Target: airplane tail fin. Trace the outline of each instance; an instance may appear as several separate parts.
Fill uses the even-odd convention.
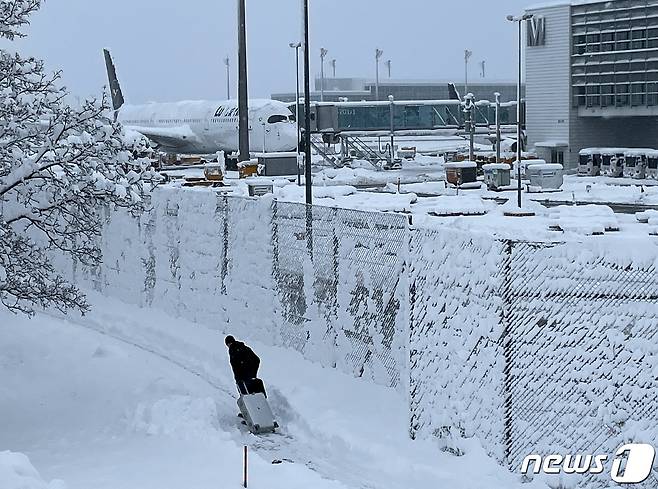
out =
[[[459,93],[456,88],[455,84],[453,83],[448,83],[449,97],[450,100],[460,100],[461,102],[461,97]]]
[[[116,113],[124,104],[124,99],[118,79],[116,74],[116,70],[110,53],[108,49],[103,49],[109,83],[109,85],[112,101],[113,108]]]

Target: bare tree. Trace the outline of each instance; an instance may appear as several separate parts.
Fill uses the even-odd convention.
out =
[[[85,312],[88,308],[84,295],[57,272],[52,261],[53,253],[65,253],[83,264],[93,266],[101,261],[98,245],[102,224],[99,210],[105,205],[123,206],[137,212],[142,209],[146,183],[142,178],[149,172],[147,160],[136,158],[136,149],[128,141],[120,125],[114,122],[106,98],[85,101],[80,107],[72,107],[65,102],[68,93],[59,83],[61,73],[46,73],[41,61],[0,49],[0,302],[10,310],[31,313],[35,307],[55,307],[61,310],[76,309]],[[12,39],[21,36],[20,27],[28,23],[28,16],[40,7],[41,0],[0,0],[0,38]]]

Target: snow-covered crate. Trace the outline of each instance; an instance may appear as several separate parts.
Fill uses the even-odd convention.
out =
[[[449,162],[444,164],[446,183],[457,187],[463,186],[462,185],[476,182],[477,178],[477,163],[473,161],[467,161]]]
[[[511,177],[510,175],[511,169],[510,165],[503,163],[490,163],[482,166],[484,173],[484,181],[489,190],[498,190],[511,184]]]

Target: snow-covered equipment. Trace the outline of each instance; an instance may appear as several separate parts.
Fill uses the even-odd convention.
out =
[[[563,184],[563,176],[564,172],[562,164],[549,164],[543,163],[545,164],[532,164],[527,166],[526,175],[530,181],[530,187],[539,191],[552,190],[560,189]]]
[[[644,149],[627,149],[624,154],[623,176],[626,178],[643,179],[646,177],[647,157],[647,153],[653,152],[652,150]]]
[[[579,155],[578,176],[596,176],[600,174],[601,166],[601,150],[597,148],[587,148],[580,151]]]
[[[248,382],[244,382],[242,386],[238,386],[241,393],[237,402],[241,416],[249,430],[254,434],[271,433],[275,431],[278,426],[268,402],[265,394],[263,384],[260,379],[252,379]]]
[[[646,177],[651,179],[658,180],[658,151],[653,151],[647,153],[647,158]]]
[[[269,179],[256,178],[252,178],[247,180],[248,194],[251,197],[260,197],[269,193],[273,193],[274,183]]]
[[[529,165],[544,164],[548,163],[542,159],[521,159],[521,173],[522,179],[528,178],[527,175],[527,168]],[[516,158],[512,163],[512,173],[515,178],[518,174],[518,168]]]
[[[499,190],[511,184],[511,177],[510,175],[511,169],[510,165],[503,163],[492,163],[483,165],[482,168],[484,172],[484,181],[489,190]]]
[[[259,164],[257,160],[248,160],[237,163],[237,167],[239,174],[239,178],[242,179],[258,175]]]
[[[415,159],[417,153],[417,149],[414,145],[413,147],[401,147],[397,152],[397,157],[401,159],[407,159],[411,160]]]
[[[298,172],[297,153],[295,152],[272,152],[268,153],[257,153],[255,156],[258,162],[258,166],[263,169],[259,174],[266,176],[296,176]]]
[[[204,175],[207,181],[223,181],[224,176],[221,165],[215,163],[213,164],[206,164],[204,168]]]
[[[601,163],[600,174],[609,177],[622,177],[624,156],[624,150],[619,148],[601,148]]]
[[[477,181],[477,166],[476,162],[467,160],[463,161],[445,163],[444,167],[445,171],[445,176],[446,186],[451,185],[456,187],[460,187],[465,184],[474,183]]]

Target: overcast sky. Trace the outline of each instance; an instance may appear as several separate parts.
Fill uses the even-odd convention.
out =
[[[64,81],[72,93],[84,96],[97,94],[107,82],[101,51],[104,46],[111,49],[126,99],[133,103],[187,99],[224,99],[226,94],[225,69],[222,59],[227,55],[231,57],[233,83],[236,70],[236,0],[193,0],[175,1],[153,0],[46,0],[40,12],[33,16],[28,38],[15,43],[21,52],[45,59],[49,69],[64,69]],[[374,51],[377,46],[384,51],[382,61],[392,59],[393,78],[418,79],[453,79],[462,83],[464,75],[463,57],[465,47],[473,51],[469,72],[471,81],[480,76],[478,62],[486,60],[486,78],[515,80],[516,27],[505,20],[506,13],[518,14],[529,2],[525,0],[311,0],[311,76],[319,74],[319,47],[328,49],[327,61],[337,59],[337,76],[374,78]],[[301,14],[300,0],[247,0],[249,91],[251,97],[269,97],[272,92],[294,91],[294,52],[287,44],[300,38]],[[379,76],[386,76],[383,65]]]

